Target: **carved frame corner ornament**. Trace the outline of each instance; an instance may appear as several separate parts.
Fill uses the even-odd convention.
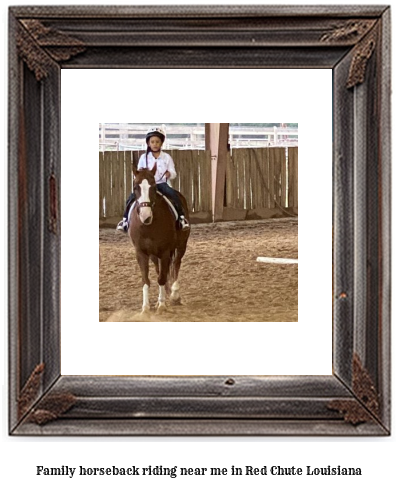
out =
[[[38,19],[25,19],[20,21],[20,25],[18,31],[17,44],[19,55],[27,65],[29,69],[35,73],[35,77],[39,81],[48,76],[50,66],[52,61],[59,62],[68,60],[72,57],[84,52],[86,48],[80,40],[51,28],[47,28]]]
[[[380,409],[379,396],[375,386],[367,370],[363,367],[359,356],[355,353],[353,358],[352,371],[352,389],[357,399],[341,401],[340,400],[332,401],[328,404],[328,408],[332,410],[337,411],[341,414],[346,422],[356,425],[372,421],[380,418]]]
[[[333,29],[322,35],[321,41],[328,43],[343,42],[341,43],[352,42],[357,42],[368,32],[374,27],[377,21],[373,19],[374,20],[364,19],[354,19],[341,24],[342,25],[334,26]]]
[[[360,19],[362,20],[353,19],[338,26],[321,36],[321,41],[328,44],[339,43],[356,43],[346,85],[348,89],[360,84],[364,82],[367,63],[374,51],[377,43],[377,39],[378,21],[376,20]]]
[[[26,6],[9,8],[9,221],[19,225],[9,231],[9,358],[10,362],[9,407],[10,435],[116,435],[120,436],[167,435],[266,435],[383,436],[391,434],[390,373],[391,170],[390,7],[382,6],[159,6],[156,12],[147,6]],[[175,377],[163,376],[64,376],[60,372],[61,346],[60,322],[61,290],[61,252],[61,134],[60,115],[61,69],[137,69],[158,67],[178,69],[263,68],[331,69],[333,76],[333,217],[333,291],[345,293],[333,296],[333,370],[330,376],[276,376],[227,374],[216,376]],[[148,17],[158,28],[147,33]],[[332,165],[328,155],[322,165]]]
[[[24,418],[29,423],[33,423],[39,425],[43,425],[49,422],[57,419],[66,413],[75,405],[77,398],[72,394],[65,391],[45,394],[43,398],[41,392],[44,374],[45,374],[45,364],[41,363],[40,365],[36,366],[23,388],[22,388],[18,397],[18,413],[20,419]]]
[[[18,396],[18,411],[19,417],[24,417],[31,408],[33,404],[39,396],[42,379],[45,367],[44,363],[40,363],[42,364],[37,365],[26,382],[24,386],[21,390]]]
[[[27,417],[27,422],[42,426],[58,419],[66,414],[70,410],[71,410],[78,400],[73,394],[65,392],[59,393],[51,393],[45,396],[36,407],[34,407]]]
[[[347,82],[347,89],[352,88],[358,85],[363,83],[365,79],[365,75],[367,64],[374,52],[377,44],[378,35],[377,28],[374,28],[359,44],[355,49],[353,56],[349,74]]]

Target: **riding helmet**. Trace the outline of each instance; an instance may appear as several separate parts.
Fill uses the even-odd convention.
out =
[[[152,127],[148,129],[146,136],[146,141],[148,145],[148,141],[152,136],[156,136],[160,138],[163,144],[164,142],[166,137],[166,133],[164,128],[159,126],[155,126],[157,127]]]

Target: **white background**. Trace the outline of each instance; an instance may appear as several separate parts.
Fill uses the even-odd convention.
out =
[[[62,132],[62,229],[61,282],[62,374],[200,375],[240,374],[245,375],[330,375],[332,366],[331,299],[332,107],[332,70],[278,70],[63,70],[61,82],[62,92],[61,122]],[[97,162],[99,121],[123,122],[148,120],[153,110],[155,119],[178,121],[238,120],[254,122],[283,120],[299,123],[299,206],[300,210],[299,243],[299,323],[98,323],[98,221],[96,215],[98,199],[98,181]],[[154,94],[159,94],[159,80],[162,80],[163,98],[153,105]],[[184,275],[181,275],[181,291],[184,302]],[[317,188],[312,177],[316,174],[321,185]],[[139,290],[122,294],[143,296]],[[238,96],[241,87],[246,87],[245,94]],[[132,247],[131,261],[135,261]],[[213,90],[208,90],[211,79]]]
[[[397,361],[393,359],[394,388],[393,397],[393,436],[389,438],[213,438],[95,438],[10,438],[7,434],[7,366],[6,329],[1,339],[4,358],[2,368],[1,467],[0,480],[3,488],[50,490],[57,489],[85,490],[92,484],[97,490],[108,489],[111,485],[119,490],[144,489],[188,489],[218,488],[241,489],[245,486],[250,490],[280,489],[321,490],[351,489],[373,490],[381,488],[396,489],[398,485],[397,457],[399,453],[397,433]],[[76,467],[82,465],[86,467],[148,465],[207,467],[216,466],[229,468],[233,464],[237,466],[253,465],[312,466],[340,465],[347,466],[362,466],[363,477],[302,478],[298,477],[209,478],[172,479],[168,478],[104,478],[100,479],[41,478],[35,476],[35,465],[42,465],[50,467],[66,465]],[[2,13],[3,43],[3,70],[6,74],[7,15],[6,5],[3,2]],[[394,281],[393,298],[393,354],[398,352],[396,328],[398,311],[395,300],[398,292]],[[4,83],[2,100],[4,127],[2,133],[4,163],[7,159],[6,146],[6,123],[7,91]],[[393,252],[397,241],[397,198],[393,192]],[[399,20],[394,7],[393,12],[393,29],[394,55],[397,48],[397,27]],[[397,116],[397,99],[394,92],[393,134],[395,135]],[[4,280],[4,324],[7,325],[6,308],[6,284]],[[5,268],[7,264],[6,249],[6,238],[3,239]],[[394,190],[398,187],[397,174],[394,167]],[[394,66],[393,81],[396,88],[397,70]],[[394,280],[397,276],[396,261],[394,256]],[[219,4],[237,2],[218,0]],[[394,146],[393,164],[397,153]],[[386,3],[373,0],[373,4]],[[26,4],[14,0],[13,4]],[[4,181],[6,186],[7,178],[5,170]],[[89,3],[104,3],[97,0]],[[324,2],[306,2],[319,4]]]

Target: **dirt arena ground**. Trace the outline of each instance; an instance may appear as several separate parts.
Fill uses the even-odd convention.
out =
[[[99,284],[99,322],[277,322],[298,322],[298,265],[276,265],[256,263],[257,257],[298,258],[298,219],[285,219],[193,225],[186,254],[183,260],[179,278],[182,306],[167,306],[167,312],[157,315],[155,311],[143,317],[141,313],[142,297],[141,275],[135,258],[134,250],[127,235],[118,233],[111,229],[100,229],[99,234],[101,260]],[[152,306],[157,302],[158,288],[155,271],[151,265],[151,281],[150,298]]]

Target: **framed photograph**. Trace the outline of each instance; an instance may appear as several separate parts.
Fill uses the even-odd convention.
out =
[[[99,123],[101,139],[99,151],[100,178],[99,241],[101,260],[99,298],[99,322],[177,322],[181,323],[260,322],[298,323],[298,123]],[[118,86],[118,92],[129,93],[133,82],[134,90],[129,106],[136,118],[147,115],[149,102],[155,93],[162,101],[162,112],[182,121],[192,116],[205,117],[198,106],[205,105],[207,111],[214,107],[218,114],[226,114],[234,108],[236,115],[249,114],[249,109],[260,117],[257,100],[265,94],[268,117],[282,112],[280,100],[269,100],[265,86],[278,87],[284,95],[284,105],[290,112],[304,90],[318,102],[314,107],[325,109],[324,144],[331,146],[331,97],[332,81],[328,71],[312,71],[312,76],[326,83],[316,96],[314,88],[299,83],[298,77],[306,84],[306,70],[298,75],[295,88],[290,84],[296,70],[259,70],[255,81],[250,80],[251,94],[246,89],[241,100],[230,101],[248,81],[248,71],[236,69],[232,80],[231,70],[162,70],[162,95],[159,94],[159,78],[150,70],[110,70],[99,77],[105,86]],[[140,256],[140,265],[134,256],[130,234],[135,234],[137,244],[145,237],[152,241],[155,251],[167,235],[171,240],[164,245],[165,251],[178,240],[180,251],[171,262],[176,267],[165,286],[170,295],[168,305],[155,308],[163,289],[158,288],[158,275],[152,261],[146,263],[146,255]],[[70,101],[62,105],[62,119],[72,120],[77,106],[86,107],[84,113],[95,114],[99,96],[93,96],[89,105],[90,89],[84,91],[82,86],[93,87],[99,72],[70,70],[62,80],[63,96],[70,92]],[[143,197],[138,186],[144,169],[151,169],[156,158],[156,174],[147,176],[158,193],[156,198]],[[75,143],[67,162],[73,162],[73,154],[83,155],[84,148],[76,150],[77,134],[85,135],[86,120],[78,131],[76,125],[61,124],[75,134],[64,139]],[[162,146],[158,153],[146,152],[146,135],[155,129],[159,129]],[[132,167],[141,169],[137,175],[135,208],[129,214],[125,202],[132,192]],[[95,311],[97,297],[89,307],[86,291],[91,288],[83,278],[79,286],[86,310]],[[333,198],[325,196],[325,187],[314,189],[312,200],[327,200],[329,207]],[[87,196],[91,167],[87,178],[81,180],[79,196]],[[331,264],[325,261],[325,280],[327,290],[331,289]],[[160,208],[167,219],[171,214],[174,218],[162,232],[164,220],[156,223]],[[108,102],[102,101],[100,110],[107,112],[117,97],[116,93]],[[76,290],[76,272],[69,268],[71,290]],[[211,93],[203,94],[206,80],[214,77]],[[142,269],[149,263],[147,282],[143,292]],[[88,240],[75,251],[81,255],[83,247],[93,250],[95,246]],[[164,193],[175,206],[167,207],[159,193]],[[179,101],[190,100],[185,116]],[[76,230],[76,213],[71,213],[71,230]],[[308,109],[309,124],[314,125],[314,111]],[[76,94],[79,90],[85,100],[76,104]],[[270,268],[266,262],[276,258],[281,261]],[[331,223],[325,225],[325,236],[330,237]],[[331,180],[331,170],[325,166],[326,181]],[[76,169],[66,169],[72,176],[81,173]],[[87,224],[82,224],[81,236],[86,236]],[[121,283],[130,289],[121,296]],[[166,180],[167,164],[171,169],[171,178]],[[116,104],[125,110],[124,97]],[[77,184],[65,193],[77,193]],[[82,137],[82,147],[87,146],[87,137]],[[134,225],[128,230],[128,216]],[[186,202],[186,212],[178,201]],[[176,339],[185,339],[181,332]],[[321,288],[314,294],[322,296]],[[149,95],[140,99],[137,94]],[[136,328],[129,330],[136,336]],[[66,222],[63,214],[63,231]]]
[[[386,6],[158,6],[156,11],[146,6],[111,6],[9,7],[9,223],[9,307],[9,431],[11,435],[144,435],[284,435],[378,436],[391,434],[390,392],[391,193],[390,60],[390,8]],[[72,249],[61,247],[61,234],[69,231],[65,224],[66,210],[71,204],[75,182],[68,180],[62,119],[63,72],[98,73],[97,84],[101,84],[102,74],[118,70],[167,71],[217,70],[244,71],[261,79],[267,70],[309,72],[309,85],[320,83],[311,76],[314,70],[325,70],[331,74],[332,135],[319,164],[332,178],[332,319],[320,321],[317,306],[318,282],[306,287],[306,300],[314,311],[313,322],[328,332],[333,346],[327,360],[332,372],[324,374],[291,375],[283,366],[275,372],[262,362],[270,346],[260,343],[260,327],[247,328],[245,324],[193,334],[186,330],[190,349],[176,342],[176,352],[149,347],[147,359],[162,362],[179,356],[180,372],[147,367],[115,375],[75,373],[61,369],[61,350],[69,328],[78,327],[71,344],[77,358],[92,357],[96,351],[105,360],[108,354],[97,346],[96,334],[92,332],[88,346],[79,340],[86,327],[79,307],[62,304],[62,265],[77,259]],[[316,336],[312,341],[299,332],[300,342],[280,330],[283,365],[295,350],[299,359],[307,357],[308,350],[320,351]],[[209,369],[207,355],[199,358],[203,365],[192,371],[184,364],[199,347],[218,361],[218,367]],[[250,368],[232,372],[229,360],[243,358],[239,347],[257,361],[256,374]],[[319,173],[305,170],[301,173],[319,189],[324,185]],[[320,229],[316,223],[306,238],[307,243],[320,243]],[[97,140],[90,152],[96,169],[99,126],[94,131]],[[241,341],[233,351],[225,348],[230,337]],[[146,344],[132,346],[132,356],[146,351]],[[62,314],[68,309],[76,315],[66,322]],[[327,207],[324,214],[330,224],[331,208]],[[126,341],[119,335],[121,354]],[[84,281],[85,269],[75,281]],[[149,18],[155,29],[147,31]],[[84,210],[77,220],[86,220]],[[316,103],[309,95],[309,107]],[[98,203],[98,182],[94,186]]]

